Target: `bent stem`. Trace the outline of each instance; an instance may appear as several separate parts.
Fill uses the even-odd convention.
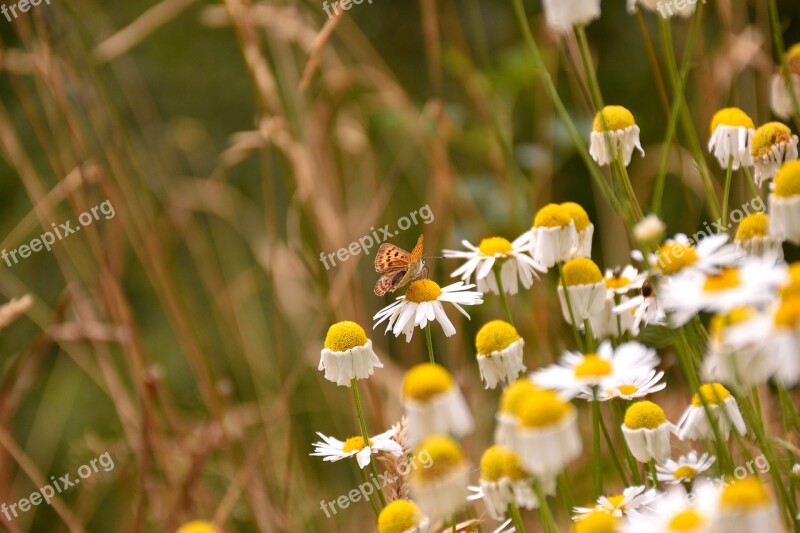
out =
[[[514,525],[515,531],[524,533],[525,531],[524,523],[523,523],[520,511],[516,503],[512,501],[508,506],[508,513]]]
[[[380,514],[378,507],[373,498],[373,494],[368,494],[367,498],[371,506],[376,517]],[[366,474],[363,469],[356,465],[360,475],[363,484],[371,484],[367,479]]]
[[[359,393],[358,386],[358,380],[354,377],[351,382],[351,387],[353,391],[354,400],[356,405],[357,413],[362,436],[365,446],[369,446],[369,437]],[[370,458],[370,465],[371,471],[375,479],[380,479],[375,465],[375,461]],[[378,493],[382,506],[386,506],[386,500],[381,486],[378,483]]]
[[[729,199],[730,192],[732,179],[733,161],[733,157],[730,157],[728,162],[726,174],[726,178],[724,190],[722,213],[722,223],[724,228],[728,228],[728,221]]]
[[[532,483],[539,505],[539,512],[542,530],[547,533],[557,533],[557,530],[552,513],[541,485],[537,479],[534,479]]]
[[[430,322],[426,325],[425,330],[427,345],[429,356],[429,361],[431,364],[435,364],[435,359],[432,342],[431,332],[430,330],[431,326]]]
[[[576,323],[567,285],[564,276],[562,263],[558,262],[557,264],[559,275],[560,284],[564,293],[564,298],[566,302],[571,323],[577,346],[583,352],[583,344]]]
[[[492,268],[498,288],[500,299],[505,312],[509,323],[513,326],[515,326],[513,318],[508,304],[499,270],[499,269]]]
[[[597,395],[597,387],[593,386],[593,399],[591,403],[593,426],[593,488],[596,496],[603,495],[602,465],[601,456],[600,429],[600,407]]]
[[[746,177],[748,185],[753,196],[753,200],[757,198],[761,201],[760,194],[754,181],[751,173],[748,166],[742,165],[742,168]]]

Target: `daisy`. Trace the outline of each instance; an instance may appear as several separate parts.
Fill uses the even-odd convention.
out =
[[[647,490],[645,486],[632,486],[624,489],[623,493],[610,496],[601,496],[594,507],[590,508],[580,507],[576,507],[573,511],[575,515],[574,520],[579,521],[584,519],[595,512],[602,512],[617,517],[621,517],[633,511],[640,512],[649,508],[650,504],[658,497],[657,492],[653,489]]]
[[[450,517],[465,505],[468,494],[467,489],[469,473],[469,465],[462,449],[456,441],[445,435],[433,435],[420,442],[415,451],[415,459],[424,454],[430,458],[430,468],[414,469],[411,474],[410,489],[412,497],[418,504],[424,514],[434,521]]]
[[[684,18],[688,18],[695,12],[697,0],[680,3],[676,2],[666,2],[662,0],[627,0],[627,8],[629,13],[635,14],[638,8],[642,7],[652,12],[657,12],[662,18],[667,19],[676,16],[680,16]]]
[[[564,317],[569,324],[573,324],[573,318],[580,325],[586,320],[601,314],[605,305],[606,293],[606,285],[603,277],[598,267],[590,258],[574,258],[563,265],[563,283],[559,285],[557,289]]]
[[[740,435],[746,434],[746,427],[742,416],[735,399],[725,387],[718,383],[702,384],[699,393],[694,395],[690,406],[686,409],[679,422],[679,436],[681,440],[696,440],[710,438],[714,438],[714,433],[705,409],[714,419],[721,437],[724,441],[729,438],[731,429],[735,429]]]
[[[499,295],[499,288],[495,276],[491,275],[493,267],[497,264],[500,269],[499,275],[505,293],[513,295],[518,293],[518,278],[525,290],[532,286],[534,279],[539,279],[538,272],[546,272],[547,268],[538,264],[529,256],[525,253],[530,249],[530,232],[527,232],[512,242],[501,237],[494,237],[483,239],[477,248],[466,240],[461,243],[469,251],[451,250],[444,250],[442,255],[446,258],[468,259],[465,263],[452,273],[450,277],[460,277],[464,283],[469,283],[474,274],[478,291],[482,293],[491,292]]]
[[[552,391],[538,391],[527,396],[520,407],[519,424],[515,437],[512,441],[512,450],[518,454],[524,469],[538,479],[547,479],[557,476],[569,462],[579,457],[582,451],[582,445],[577,423],[577,411],[573,405],[561,399]]]
[[[222,533],[220,529],[210,522],[198,520],[194,520],[179,527],[176,533]]]
[[[594,233],[594,226],[591,222],[587,213],[582,206],[574,202],[565,202],[560,204],[561,209],[567,213],[573,222],[578,235],[578,242],[577,247],[572,254],[570,258],[579,257],[591,258],[592,246],[592,241]]]
[[[670,436],[674,431],[674,426],[668,421],[662,408],[654,403],[646,400],[633,403],[626,411],[622,428],[623,435],[632,454],[639,462],[646,463],[652,460],[659,464],[665,462],[670,456],[671,451]]]
[[[739,224],[735,235],[734,242],[737,248],[747,255],[776,257],[779,261],[783,259],[783,252],[781,239],[777,238],[770,234],[770,217],[765,213],[754,213],[743,218]]]
[[[534,218],[533,227],[530,233],[530,252],[535,262],[546,268],[550,268],[559,262],[569,261],[580,247],[580,239],[575,221],[568,210],[557,204],[548,204],[539,210]]]
[[[652,285],[648,278],[643,281],[639,295],[622,302],[614,307],[613,311],[618,314],[628,313],[633,312],[633,321],[630,328],[631,333],[635,336],[639,336],[641,324],[650,325],[667,325],[667,319],[666,314]]]
[[[633,290],[640,290],[646,279],[646,275],[640,274],[637,269],[629,265],[622,269],[606,270],[604,277],[604,282],[606,286],[606,295],[604,308],[601,312],[590,318],[593,335],[598,340],[609,337],[618,338],[631,329],[634,321],[633,312],[617,313],[613,310],[621,300],[627,301],[625,294]]]
[[[542,390],[527,379],[518,379],[509,385],[503,392],[501,396],[499,409],[496,415],[496,426],[494,439],[495,443],[503,445],[510,448],[514,448],[513,440],[519,424],[519,416],[522,404],[527,397],[532,394]]]
[[[602,511],[595,511],[574,523],[572,531],[575,533],[618,533],[622,531],[622,527],[623,521],[619,518]]]
[[[750,142],[755,130],[755,126],[751,118],[740,109],[735,108],[725,108],[717,112],[713,117],[711,123],[711,137],[707,148],[717,159],[721,167],[725,169],[730,166],[732,170],[737,170],[742,166],[752,166],[752,159],[750,151]]]
[[[795,110],[790,88],[781,72],[777,72],[772,76],[770,96],[772,109],[775,114],[784,119],[788,119],[794,114]],[[786,52],[786,60],[790,74],[792,89],[796,97],[800,98],[800,44],[795,44]]]
[[[651,370],[647,372],[639,372],[632,374],[609,378],[607,381],[603,382],[603,388],[598,390],[597,397],[598,401],[605,401],[615,399],[630,400],[639,399],[662,390],[666,387],[666,383],[660,382],[664,375],[663,371]],[[579,396],[588,400],[593,399],[584,392]]]
[[[663,465],[656,465],[658,482],[669,484],[689,483],[693,482],[698,475],[707,471],[714,463],[716,458],[704,452],[700,457],[696,451],[691,451],[688,455],[682,456],[676,461],[669,458]]]
[[[513,325],[501,320],[494,320],[484,325],[477,334],[475,343],[477,352],[477,357],[481,378],[485,383],[487,389],[496,387],[499,382],[510,383],[516,379],[518,375],[526,370],[523,360],[523,353],[524,341],[519,335]]]
[[[713,533],[717,531],[716,524],[718,509],[719,488],[711,482],[697,483],[692,492],[688,492],[681,486],[675,486],[666,491],[663,495],[653,502],[651,509],[644,512],[631,514],[628,522],[622,530],[625,533],[674,533],[680,531],[695,533]]]
[[[475,285],[466,285],[460,281],[442,288],[432,280],[426,279],[420,279],[411,283],[405,295],[397,298],[395,302],[379,311],[373,318],[376,322],[374,328],[383,322],[387,321],[386,333],[390,330],[397,336],[405,334],[407,343],[411,340],[415,327],[423,329],[431,322],[438,321],[447,337],[455,334],[456,330],[444,311],[443,302],[449,302],[466,317],[470,318],[461,305],[477,305],[483,303],[481,292],[469,291]]]
[[[635,120],[631,112],[622,106],[606,106],[596,114],[593,125],[593,130],[590,137],[590,155],[601,166],[607,166],[619,158],[627,167],[630,163],[634,149],[638,149],[644,157],[644,151],[640,142],[640,128],[636,125]]]
[[[758,128],[751,139],[751,154],[755,169],[754,179],[759,186],[767,180],[773,178],[778,170],[784,162],[792,161],[798,159],[798,137],[792,134],[791,130],[784,124],[777,122],[770,122]]]
[[[629,342],[613,348],[610,342],[606,341],[599,346],[596,353],[586,354],[568,351],[562,356],[559,362],[533,373],[530,378],[535,384],[543,388],[558,391],[563,397],[570,398],[578,396],[589,399],[593,398],[595,387],[598,392],[614,386],[619,378],[631,379],[634,375],[646,375],[658,365],[660,360],[654,350],[636,342]]]
[[[546,21],[549,27],[557,31],[564,32],[571,31],[573,26],[587,24],[600,17],[600,0],[543,0],[542,4]]]
[[[728,533],[750,533],[756,531],[766,531],[778,533],[786,532],[779,512],[771,496],[762,482],[756,477],[750,476],[730,484],[721,491],[719,498],[718,531]]]
[[[352,380],[365,379],[372,375],[375,368],[383,368],[382,364],[373,350],[371,340],[367,339],[366,334],[361,326],[351,321],[342,321],[331,326],[327,333],[320,359],[318,370],[325,370],[325,379],[343,386],[351,387]]]
[[[427,533],[429,529],[430,520],[422,514],[422,512],[416,504],[408,500],[398,499],[391,502],[381,510],[378,520],[377,528],[379,533]]]
[[[664,236],[666,230],[666,226],[662,220],[655,214],[649,214],[634,225],[633,232],[634,236],[637,242],[641,245],[645,244],[660,243]]]
[[[741,253],[732,245],[727,244],[728,237],[726,234],[712,235],[700,240],[694,245],[685,234],[676,234],[674,238],[666,241],[657,252],[648,258],[651,265],[666,275],[670,276],[682,271],[697,270],[708,272],[717,272],[720,267],[734,264],[741,258]],[[636,258],[643,257],[638,253],[633,253]]]
[[[800,244],[800,161],[792,161],[783,165],[778,171],[774,181],[774,187],[768,198],[770,216],[769,221],[769,232],[770,236],[781,241],[789,241],[795,244]]]
[[[402,448],[393,438],[395,434],[393,428],[385,432],[370,438],[369,443],[365,443],[362,436],[356,436],[349,438],[344,442],[317,432],[317,435],[324,441],[314,443],[314,452],[308,455],[322,457],[324,461],[334,462],[355,456],[359,467],[363,469],[369,464],[372,455],[382,452],[387,452],[399,458],[402,454]]]
[[[737,267],[725,267],[715,273],[705,273],[697,271],[691,271],[664,279],[659,286],[661,302],[666,310],[671,313],[670,320],[673,326],[677,327],[682,325],[700,311],[715,312],[723,312],[737,307],[766,305],[774,300],[777,287],[785,280],[786,274],[785,265],[775,265],[775,258],[748,257]]]
[[[408,419],[408,441],[412,446],[428,435],[449,433],[460,438],[472,432],[474,428],[473,417],[464,398],[449,372],[443,367],[437,364],[423,363],[415,366],[407,371],[403,380],[403,401],[405,414]]]

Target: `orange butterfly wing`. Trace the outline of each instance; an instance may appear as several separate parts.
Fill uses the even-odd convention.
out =
[[[382,273],[394,271],[402,269],[407,270],[410,258],[409,253],[395,245],[388,243],[383,243],[379,249],[376,255],[374,263],[377,272]]]
[[[374,293],[378,296],[383,296],[388,292],[394,292],[399,285],[399,282],[405,277],[406,271],[404,270],[393,270],[395,271],[388,272],[382,275],[377,282],[374,288]]]

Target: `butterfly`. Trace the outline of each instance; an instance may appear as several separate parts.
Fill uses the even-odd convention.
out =
[[[376,272],[382,274],[374,288],[374,293],[378,296],[383,296],[388,292],[392,292],[420,276],[425,269],[425,263],[422,257],[424,242],[423,236],[421,234],[414,248],[410,253],[390,243],[383,243],[377,253],[374,261]]]

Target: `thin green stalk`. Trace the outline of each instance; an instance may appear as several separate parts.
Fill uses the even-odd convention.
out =
[[[597,397],[597,387],[593,387],[593,399],[591,402],[593,425],[593,485],[595,496],[599,496],[603,494],[602,464],[600,434],[600,406]]]
[[[534,479],[532,483],[539,505],[539,512],[542,529],[545,533],[557,533],[557,530],[554,519],[545,495],[538,480]]]
[[[516,532],[520,532],[524,533],[525,529],[521,514],[519,509],[515,502],[511,502],[508,506],[508,513],[511,519],[514,526]]]
[[[431,364],[435,364],[435,358],[433,348],[431,332],[431,324],[430,322],[426,325],[425,330],[427,345],[429,356],[429,361]]]
[[[514,320],[508,304],[503,285],[500,273],[500,268],[494,268],[493,266],[493,270],[499,292],[499,295],[509,323],[513,326],[515,326]]]
[[[584,350],[580,335],[575,318],[566,282],[564,276],[562,263],[558,261],[557,266],[559,274],[559,282],[563,290],[565,303],[566,302],[571,323],[577,346],[582,351]]]
[[[722,215],[722,224],[724,228],[728,228],[728,221],[729,199],[732,179],[733,163],[733,157],[730,157],[727,166],[723,200]]]
[[[358,389],[358,380],[354,377],[351,382],[351,387],[353,391],[354,399],[356,406],[362,437],[366,446],[370,442],[362,406]],[[380,479],[376,468],[375,461],[371,459],[369,464],[370,464],[371,471],[375,479]],[[381,486],[378,483],[378,493],[382,506],[386,506],[386,500]]]
[[[595,347],[595,343],[593,331],[590,320],[585,318],[584,323],[584,327],[585,337],[586,341],[585,346],[588,353],[594,353],[596,348]]]
[[[636,17],[642,36],[655,83],[658,90],[665,117],[669,117],[670,113],[669,99],[667,93],[652,40],[641,10],[637,8]]]
[[[368,494],[367,498],[371,506],[376,517],[379,516],[380,512],[377,505],[374,500],[372,494]],[[357,464],[356,467],[359,472],[360,476],[362,480],[362,484],[370,484],[367,478],[366,474],[363,469],[362,470]]]
[[[617,471],[624,486],[628,486],[629,485],[621,462],[614,451],[618,448],[614,444],[603,418],[600,415],[600,427],[604,436],[608,450]]]
[[[558,475],[558,486],[560,490],[558,491],[567,510],[567,515],[571,516],[575,505],[574,502],[572,486],[566,468]]]
[[[794,426],[796,431],[800,432],[800,417],[797,410],[794,405],[787,389],[785,385],[778,380],[775,380],[776,386],[778,390],[781,407],[783,411],[785,411],[787,416]]]
[[[742,169],[746,177],[746,180],[750,189],[753,199],[758,198],[760,199],[760,194],[749,169],[749,167],[742,165]]]
[[[452,520],[452,530],[451,528],[452,533],[457,533],[457,516],[454,512]]]
[[[633,482],[636,485],[641,485],[641,476],[640,478],[638,463],[632,454],[629,448],[622,432],[623,418],[620,403],[624,400],[615,400],[610,401],[612,411],[612,415],[614,422],[614,426],[616,429],[617,438],[622,442],[626,458]]]
[[[657,474],[656,464],[653,458],[652,460],[648,462],[648,466],[650,473],[652,484],[655,489],[660,489]]]
[[[678,118],[680,115],[683,103],[683,91],[688,75],[688,68],[684,67],[679,80],[680,90],[675,92],[668,121],[666,134],[662,153],[657,175],[655,181],[654,189],[651,201],[651,211],[656,214],[660,215],[670,155],[671,153],[671,146],[676,133]]]
[[[582,63],[589,87],[591,97],[595,112],[600,111],[604,106],[602,97],[592,60],[584,25],[579,25],[574,28],[574,32],[578,43]]]

